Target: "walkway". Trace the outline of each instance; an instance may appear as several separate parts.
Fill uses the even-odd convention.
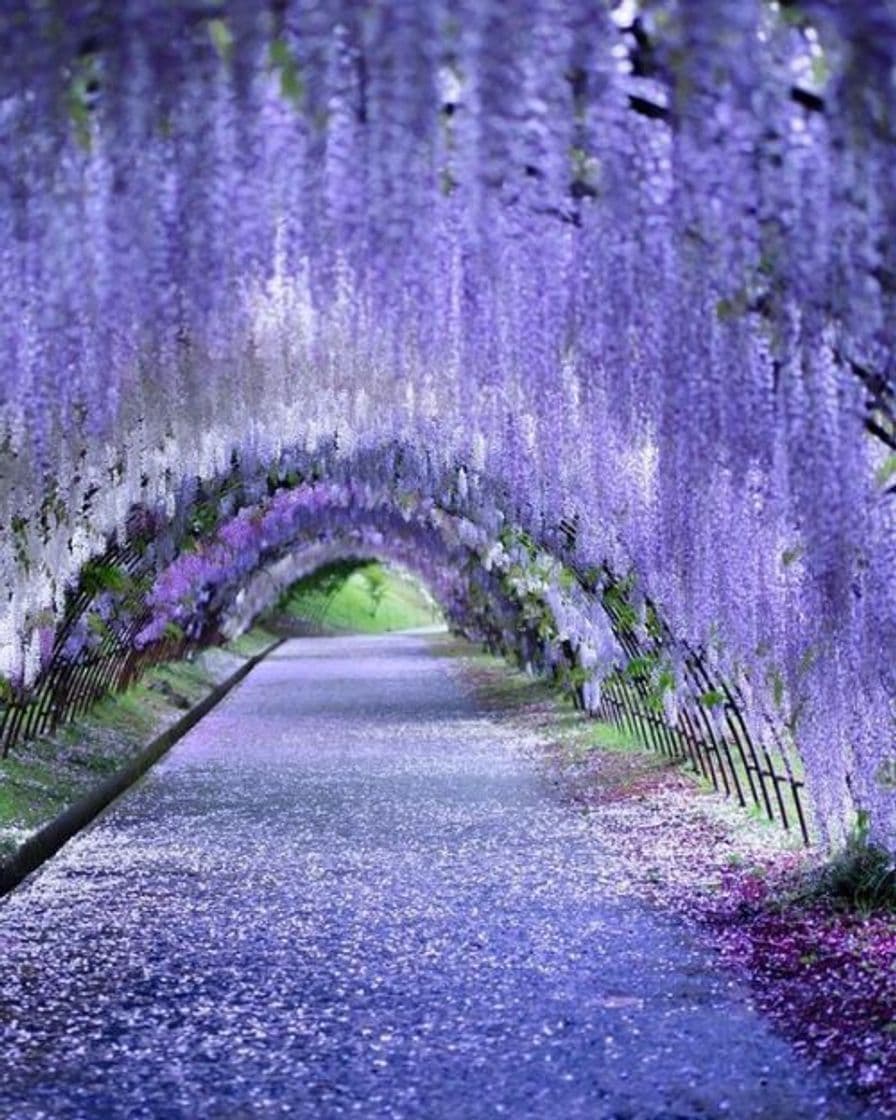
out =
[[[12,1118],[322,1118],[512,1118],[664,1120],[716,1117],[820,1120],[858,1115],[833,1099],[827,1082],[796,1065],[790,1051],[750,1010],[744,992],[714,970],[699,944],[670,922],[608,896],[601,886],[601,854],[580,818],[553,798],[501,725],[480,713],[458,684],[451,659],[440,655],[440,638],[406,636],[375,639],[301,639],[285,644],[187,737],[145,781],[1,906],[0,1116]]]

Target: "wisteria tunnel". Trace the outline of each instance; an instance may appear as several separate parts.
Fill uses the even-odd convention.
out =
[[[896,837],[896,6],[877,0],[2,0],[0,17],[0,750],[7,759],[158,666],[237,639],[300,578],[337,558],[378,556],[415,572],[437,600],[451,629],[562,688],[582,714],[633,735],[659,756],[684,763],[728,799],[828,855],[863,837],[893,866]]]

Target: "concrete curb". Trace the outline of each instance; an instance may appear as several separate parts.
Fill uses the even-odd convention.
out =
[[[8,893],[52,856],[70,839],[84,828],[117,798],[126,791],[158,761],[201,719],[206,715],[265,658],[282,644],[282,639],[273,643],[266,649],[250,658],[225,681],[217,686],[192,708],[156,737],[131,761],[38,830],[9,858],[0,864],[0,897]]]

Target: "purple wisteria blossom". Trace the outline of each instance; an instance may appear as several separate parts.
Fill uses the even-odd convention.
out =
[[[892,2],[673,0],[622,5],[582,0],[429,0],[128,3],[26,1],[0,10],[0,378],[0,674],[32,681],[48,656],[44,611],[60,615],[84,564],[126,533],[136,507],[165,529],[146,540],[160,551],[140,644],[157,640],[170,625],[201,633],[260,564],[320,532],[361,533],[407,551],[418,532],[428,574],[460,599],[495,591],[488,572],[455,578],[458,550],[480,564],[510,525],[576,570],[605,569],[630,582],[642,625],[650,601],[672,633],[739,691],[748,719],[800,759],[823,832],[841,838],[861,808],[879,841],[896,844],[896,794],[874,776],[892,762],[896,730],[896,544],[893,325],[896,320],[896,192],[893,187],[896,36]],[[561,608],[563,633],[593,673],[591,700],[617,651],[589,608]],[[430,520],[435,506],[453,511],[483,538],[472,551],[446,544]],[[236,464],[234,486],[216,493],[217,521],[197,532],[177,523]],[[278,489],[280,477],[301,460],[313,485]],[[538,591],[561,589],[561,572],[539,562]]]

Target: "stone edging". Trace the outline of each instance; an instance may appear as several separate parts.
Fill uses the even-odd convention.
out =
[[[53,855],[141,777],[265,658],[283,643],[281,639],[250,658],[225,681],[217,686],[193,707],[151,741],[139,755],[72,804],[27,839],[11,857],[0,863],[0,897],[8,893]]]

